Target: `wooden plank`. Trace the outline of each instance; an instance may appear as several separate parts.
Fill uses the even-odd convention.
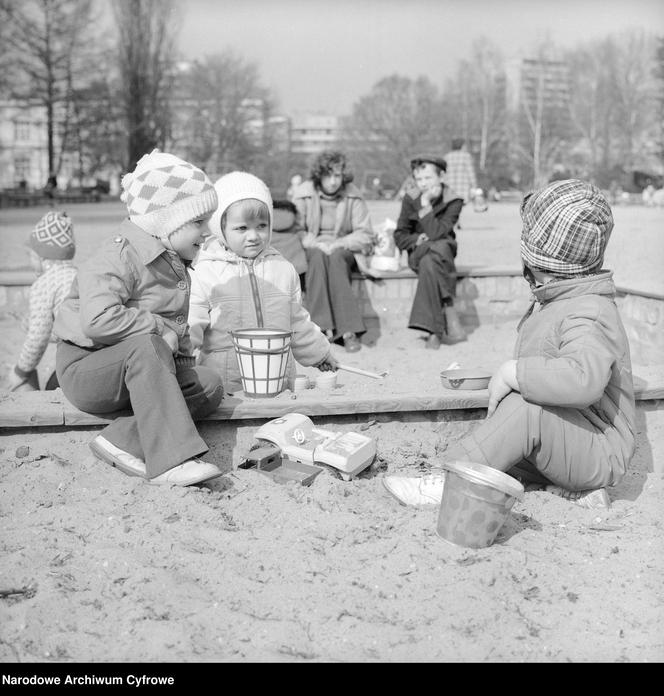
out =
[[[33,392],[21,392],[15,393],[7,392],[0,395],[0,427],[32,427],[59,426],[64,424],[63,406],[60,400],[54,392],[47,392],[35,391]]]
[[[272,419],[290,412],[299,412],[309,416],[332,416],[336,415],[477,409],[485,409],[488,405],[488,390],[442,392],[433,395],[411,394],[394,394],[364,399],[322,394],[319,389],[298,392],[293,399],[290,391],[273,398],[253,399],[240,394],[226,397],[219,408],[203,420],[208,421],[233,421],[249,419]],[[86,413],[76,408],[66,399],[61,390],[50,391],[6,393],[0,395],[0,427],[7,428],[59,426],[104,426],[120,415],[128,415],[128,411],[118,414],[95,415]],[[639,369],[634,378],[636,401],[643,401],[664,399],[664,364]]]
[[[638,366],[638,372],[633,375],[635,396],[635,400],[651,400],[664,399],[664,364],[658,364],[645,367]]]

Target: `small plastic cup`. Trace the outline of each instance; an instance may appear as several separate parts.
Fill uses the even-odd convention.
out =
[[[295,376],[293,388],[293,391],[297,392],[309,389],[310,384],[308,376],[300,374]]]
[[[336,384],[337,376],[335,372],[328,371],[322,373],[316,377],[316,387],[323,390],[331,390],[335,388]]]

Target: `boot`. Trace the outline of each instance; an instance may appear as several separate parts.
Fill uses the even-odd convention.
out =
[[[458,315],[455,309],[452,305],[446,305],[444,308],[444,312],[446,323],[446,331],[443,337],[443,342],[449,344],[460,342],[466,340],[467,336],[462,326]]]

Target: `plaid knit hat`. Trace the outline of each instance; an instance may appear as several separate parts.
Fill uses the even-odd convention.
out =
[[[233,203],[246,199],[255,199],[264,203],[268,208],[270,223],[270,233],[272,228],[273,212],[273,204],[271,194],[268,187],[261,179],[247,172],[235,171],[223,176],[215,182],[214,186],[218,199],[218,204],[208,223],[209,228],[213,235],[218,237],[222,235],[221,224],[221,219],[224,213]]]
[[[210,214],[215,208],[217,200],[211,181],[201,169],[173,155],[154,149],[151,153],[143,156],[138,162],[134,171],[125,175],[121,182],[123,190],[121,200],[126,203],[130,220],[152,236],[167,240],[170,234],[187,223]]]
[[[521,240],[521,253],[523,261],[532,268],[555,274],[572,276],[588,274],[601,268],[604,254],[614,223],[610,206],[599,189],[594,185],[575,179],[555,181],[543,189],[530,193],[525,196],[520,208],[523,225]]]
[[[75,245],[72,222],[65,212],[49,211],[39,221],[28,239],[28,246],[34,250],[41,258],[52,260],[71,260],[75,254]]]

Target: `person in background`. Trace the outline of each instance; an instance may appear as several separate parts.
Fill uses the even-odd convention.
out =
[[[447,459],[481,463],[515,476],[531,488],[541,488],[590,509],[607,509],[611,503],[606,488],[617,484],[624,475],[635,450],[635,407],[629,343],[616,304],[616,291],[611,272],[602,268],[605,249],[614,224],[611,208],[599,189],[592,184],[575,179],[558,181],[525,196],[520,209],[522,221],[521,256],[524,275],[534,293],[533,303],[519,325],[514,359],[506,360],[490,379],[487,419],[461,441],[446,450]],[[420,478],[384,477],[385,488],[404,504],[440,504],[445,476],[434,475]]]
[[[291,262],[298,273],[301,289],[305,290],[305,276],[307,268],[306,256],[298,230],[296,219],[297,210],[294,204],[289,200],[273,200],[273,215],[271,244],[273,248],[280,252],[284,258]]]
[[[472,156],[465,148],[465,141],[461,138],[456,138],[452,140],[452,149],[444,156],[447,166],[445,179],[445,183],[463,200],[464,205],[472,199],[474,190],[477,188],[477,183]]]
[[[342,342],[347,352],[358,352],[361,348],[360,338],[366,331],[360,305],[353,292],[351,281],[353,271],[359,270],[356,255],[365,256],[372,252],[375,241],[368,206],[359,190],[352,182],[353,176],[348,168],[345,155],[337,151],[323,151],[314,159],[309,180],[302,183],[294,192],[293,200],[298,212],[297,220],[307,258],[305,302],[313,321],[327,334],[332,342]]]
[[[212,370],[196,366],[187,321],[190,293],[189,267],[207,234],[207,220],[218,204],[214,187],[203,171],[175,156],[156,149],[140,158],[134,170],[122,178],[123,199],[128,213],[115,236],[102,243],[96,253],[81,264],[70,293],[56,313],[54,331],[59,339],[56,354],[57,377],[65,395],[78,409],[90,413],[116,413],[117,417],[89,444],[96,457],[129,475],[148,479],[150,483],[189,486],[222,475],[218,467],[198,458],[209,449],[195,427],[194,418],[202,418],[214,411],[224,396],[220,377]],[[132,408],[130,416],[117,413]]]
[[[456,272],[455,261],[457,245],[454,229],[464,201],[442,181],[447,167],[445,160],[433,154],[423,154],[412,158],[410,165],[417,189],[405,194],[394,234],[394,240],[399,249],[407,251],[409,266],[419,277],[408,324],[409,328],[427,332],[425,347],[429,349],[438,349],[442,343],[451,344],[467,339],[454,305],[456,290]]]
[[[49,211],[39,221],[29,237],[28,242],[31,264],[38,276],[30,289],[27,322],[27,334],[16,363],[9,376],[9,391],[26,391],[39,389],[37,367],[43,356],[51,339],[55,312],[63,300],[67,297],[76,274],[76,269],[72,261],[76,250],[72,221],[65,212]],[[46,390],[58,388],[57,379],[53,373],[45,385]]]
[[[336,371],[337,364],[328,341],[302,305],[300,284],[295,267],[270,245],[272,220],[272,199],[268,188],[264,182],[250,173],[237,171],[225,175],[215,182],[218,205],[209,222],[210,237],[199,254],[192,276],[192,290],[189,319],[193,347],[199,351],[198,362],[216,371],[222,378],[226,391],[232,393],[243,389],[231,331],[251,327],[260,327],[292,331],[291,349],[293,357],[303,366],[315,366],[322,371]],[[293,361],[289,358],[287,373],[290,382],[296,377]]]
[[[291,201],[292,201],[295,189],[301,184],[303,179],[300,174],[296,174],[291,177],[290,181],[289,186],[286,193],[286,198]]]

